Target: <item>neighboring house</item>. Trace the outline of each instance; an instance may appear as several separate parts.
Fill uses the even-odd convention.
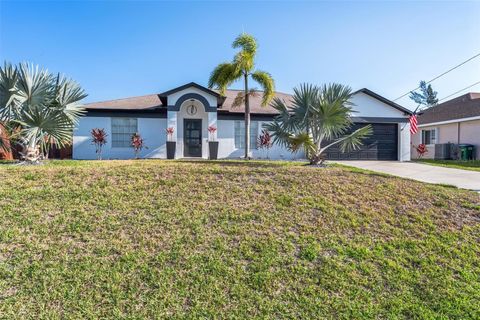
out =
[[[131,134],[138,132],[142,135],[148,148],[142,150],[140,156],[146,158],[166,158],[167,127],[174,127],[173,141],[176,141],[176,158],[208,157],[208,126],[216,126],[215,140],[219,142],[218,158],[240,158],[244,152],[244,107],[233,108],[232,104],[239,90],[228,90],[225,96],[195,83],[190,83],[162,93],[87,104],[87,115],[83,117],[74,133],[73,142],[73,159],[96,159],[95,148],[91,142],[90,131],[94,128],[104,128],[108,135],[103,151],[103,159],[128,159],[134,156],[130,143]],[[362,89],[355,93],[352,100],[355,104],[353,118],[355,122],[354,128],[367,124],[373,124],[373,135],[365,140],[361,149],[344,155],[338,149],[331,149],[326,156],[331,159],[346,159],[397,160],[406,161],[410,160],[410,138],[408,118],[411,112],[395,103],[380,96],[367,89]],[[276,114],[276,110],[271,107],[261,107],[261,94],[250,99],[251,111],[251,131],[252,151],[254,159],[265,157],[264,152],[256,147],[256,142],[264,123],[271,121]],[[302,156],[293,154],[284,148],[274,145],[268,156],[273,159],[289,159],[298,158]],[[276,92],[275,96],[286,101],[291,101],[291,95]]]
[[[418,132],[412,136],[412,144],[415,146],[422,143],[427,146],[428,151],[424,158],[435,158],[435,153],[436,145],[444,144],[448,143],[459,144],[472,144],[476,146],[476,159],[480,159],[480,93],[468,93],[425,110],[418,117]],[[417,158],[417,152],[412,148],[412,158]]]

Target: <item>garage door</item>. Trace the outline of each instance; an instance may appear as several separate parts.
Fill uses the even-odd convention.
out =
[[[398,141],[397,136],[398,132],[397,128],[397,124],[371,124],[373,129],[372,135],[363,140],[363,144],[359,150],[347,153],[341,153],[338,146],[334,146],[327,150],[327,159],[334,160],[398,160]],[[351,132],[366,125],[367,124],[355,124],[350,131]]]

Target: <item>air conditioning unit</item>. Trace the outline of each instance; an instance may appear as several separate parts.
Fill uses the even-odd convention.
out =
[[[441,160],[448,160],[453,158],[454,151],[455,149],[455,145],[450,143],[445,143],[447,144],[435,144],[435,150],[434,159]]]

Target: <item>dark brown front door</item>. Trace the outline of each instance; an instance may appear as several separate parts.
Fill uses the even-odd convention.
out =
[[[202,119],[184,119],[184,157],[202,157]]]

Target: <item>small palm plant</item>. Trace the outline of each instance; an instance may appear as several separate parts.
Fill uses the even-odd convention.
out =
[[[352,92],[349,87],[338,84],[330,84],[319,87],[308,84],[302,84],[299,88],[295,88],[292,105],[288,107],[285,101],[278,98],[274,99],[272,105],[279,113],[272,122],[264,126],[273,136],[275,142],[295,152],[303,149],[311,164],[322,164],[324,160],[323,154],[330,147],[339,144],[341,153],[358,149],[362,144],[362,139],[371,134],[372,130],[370,125],[365,126],[351,133],[347,132],[353,124],[351,117],[353,104],[351,102]]]
[[[108,136],[104,128],[95,128],[91,130],[92,144],[94,144],[96,149],[97,159],[97,160],[101,160],[102,158],[102,151],[103,147],[107,142],[107,136]]]
[[[243,32],[235,40],[231,46],[235,49],[239,48],[240,50],[235,56],[232,62],[226,62],[218,65],[212,72],[210,76],[209,83],[210,88],[216,87],[223,96],[226,90],[233,82],[243,79],[244,83],[244,92],[239,92],[234,101],[234,106],[245,105],[245,159],[250,159],[250,111],[249,98],[258,94],[255,90],[249,89],[249,77],[260,85],[263,90],[262,99],[262,106],[267,106],[271,101],[274,95],[274,81],[270,74],[264,71],[258,70],[254,70],[257,47],[256,39],[252,36]]]
[[[131,144],[134,150],[135,158],[136,159],[137,159],[139,158],[139,154],[143,148],[149,149],[147,148],[149,147],[145,146],[144,140],[141,136],[140,133],[136,132],[138,133],[134,133],[131,138]]]
[[[60,75],[54,76],[46,70],[23,62],[17,66],[6,63],[0,69],[0,121],[7,130],[12,133],[9,137],[11,143],[20,145],[23,149],[21,153],[25,161],[32,163],[39,162],[42,154],[46,154],[53,143],[60,148],[70,144],[72,140],[73,129],[84,112],[80,102],[86,95],[82,88],[75,82]]]

